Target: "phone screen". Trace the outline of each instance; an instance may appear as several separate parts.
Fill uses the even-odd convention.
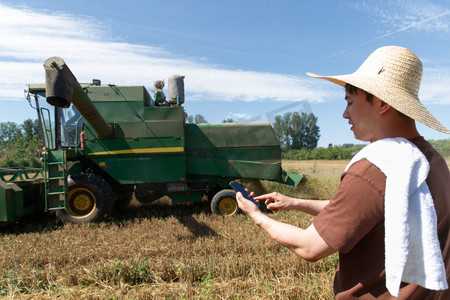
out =
[[[244,197],[245,198],[252,202],[259,207],[260,207],[260,204],[253,199],[245,189],[240,183],[236,181],[232,181],[231,183],[230,181],[230,186],[237,192],[241,192],[241,193]]]

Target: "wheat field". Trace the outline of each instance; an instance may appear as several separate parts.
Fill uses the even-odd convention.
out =
[[[171,204],[169,199],[162,199],[151,204],[141,205],[134,203],[124,211],[116,213],[105,221],[81,225],[67,224],[63,226],[55,223],[52,215],[40,214],[0,227],[0,297],[7,299],[228,299],[333,299],[332,285],[337,259],[335,255],[315,263],[309,263],[300,259],[284,247],[273,241],[244,215],[227,217],[210,214],[209,203]],[[298,188],[286,188],[275,183],[247,181],[245,185],[259,193],[276,189],[287,194],[325,200],[333,194],[346,162],[297,162],[285,161],[283,165],[284,169],[306,174],[307,178]],[[265,212],[275,219],[305,228],[311,223],[311,217],[296,211],[276,213]]]

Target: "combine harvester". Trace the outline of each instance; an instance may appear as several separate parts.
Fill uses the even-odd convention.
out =
[[[162,104],[155,102],[144,86],[131,86],[101,85],[99,80],[93,80],[93,84],[80,84],[62,59],[54,56],[44,63],[46,84],[29,84],[27,99],[35,106],[40,124],[43,143],[44,170],[0,169],[0,223],[38,211],[55,211],[58,219],[64,222],[84,223],[97,220],[108,215],[115,209],[123,209],[131,201],[133,194],[140,203],[149,203],[167,195],[175,202],[190,202],[201,201],[203,196],[208,196],[213,214],[234,215],[238,210],[235,193],[228,185],[231,180],[243,178],[253,178],[298,185],[303,175],[284,172],[281,167],[281,148],[273,129],[268,123],[202,124],[186,124],[186,115],[182,105],[184,101],[184,77],[175,75],[168,79],[168,101]]]

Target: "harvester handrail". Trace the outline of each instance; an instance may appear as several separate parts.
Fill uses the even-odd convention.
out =
[[[24,167],[6,167],[8,168],[2,167],[4,168],[0,168],[0,179],[5,182],[22,181],[33,180],[38,178],[38,176],[43,174],[42,172],[42,168]],[[4,177],[7,176],[10,175],[9,177]]]
[[[50,111],[46,108],[40,108],[41,111],[40,111],[42,118],[43,130],[49,144],[50,145],[44,145],[51,149],[53,149],[54,148],[53,143],[53,137],[51,129],[52,128],[51,124]],[[48,116],[48,124],[46,124],[46,122],[43,111],[46,111]]]

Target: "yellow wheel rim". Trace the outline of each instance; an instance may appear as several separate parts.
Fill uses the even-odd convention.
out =
[[[225,198],[223,198],[219,203],[218,207],[220,212],[225,215],[233,215],[235,212],[236,214],[237,208],[238,208],[237,203],[233,198],[229,197]]]
[[[95,195],[88,189],[82,187],[78,187],[70,190],[68,194],[69,203],[66,210],[71,216],[76,217],[85,217],[89,215],[93,212],[96,207]]]
[[[73,205],[76,210],[84,211],[85,210],[89,208],[90,204],[90,200],[88,196],[81,194],[83,195],[78,195],[73,201]]]

